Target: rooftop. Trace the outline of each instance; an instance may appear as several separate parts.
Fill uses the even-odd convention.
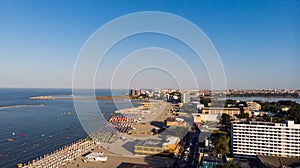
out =
[[[296,128],[300,128],[300,124],[294,124],[294,121],[287,120],[286,123],[281,123],[267,122],[257,121],[253,121],[237,122],[232,123],[235,124],[243,124],[256,125],[260,125],[275,126],[285,127]]]
[[[171,136],[173,137],[168,137],[168,138],[164,140],[158,139],[157,139],[141,140],[137,142],[138,143],[134,146],[142,146],[157,147],[162,147],[164,145],[176,144],[177,141],[181,139],[177,138],[179,137],[175,137]]]
[[[163,144],[165,145],[176,144],[176,142],[180,140],[178,137],[168,137],[167,140],[168,141]]]
[[[211,162],[224,163],[224,159],[222,154],[204,154],[203,159],[202,157],[203,160],[201,161]]]
[[[136,145],[134,146],[143,146],[158,147],[162,147],[162,146],[164,142],[161,140],[154,139],[151,139],[147,140],[142,140],[138,141]]]
[[[239,108],[235,107],[205,107],[202,109],[209,110],[241,110]]]
[[[264,165],[265,167],[269,168],[273,167],[277,168],[282,167],[295,167],[300,166],[300,159],[298,158],[288,158],[284,157],[270,156],[265,156],[259,155],[257,157],[260,163]]]

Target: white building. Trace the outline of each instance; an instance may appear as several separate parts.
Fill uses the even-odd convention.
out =
[[[208,121],[211,122],[217,122],[221,119],[221,115],[217,114],[206,114],[196,113],[192,113],[194,121],[194,123],[199,123]]]
[[[258,122],[253,122],[249,122],[233,123],[231,130],[231,151],[234,157],[254,157],[257,155],[279,156],[288,157],[300,157],[300,124],[294,124],[294,121],[288,121],[284,124],[280,123]]]
[[[261,105],[259,103],[253,102],[246,102],[247,106],[248,109],[251,110],[261,110]]]
[[[202,110],[204,108],[204,104],[200,104],[202,103],[195,101],[190,102],[192,103],[192,107],[193,109]]]
[[[275,115],[275,113],[262,111],[252,110],[254,111],[251,111],[252,116],[262,116],[267,115],[271,117],[274,117]]]
[[[185,103],[183,104],[188,103],[190,102],[190,94],[188,93],[182,93],[182,103]]]

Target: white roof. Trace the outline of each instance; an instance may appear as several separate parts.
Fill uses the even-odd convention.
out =
[[[177,137],[168,137],[167,140],[168,141],[163,144],[165,145],[176,144],[177,140],[179,140],[179,138]]]

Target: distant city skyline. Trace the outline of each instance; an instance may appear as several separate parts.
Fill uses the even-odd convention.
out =
[[[135,12],[148,11],[159,11],[166,12],[180,16],[190,21],[202,29],[214,45],[218,52],[223,63],[228,89],[300,89],[300,79],[299,75],[300,69],[300,1],[183,1],[133,1],[36,1],[1,0],[0,5],[0,59],[1,63],[0,70],[0,88],[72,88],[72,82],[73,70],[78,54],[88,38],[100,27],[115,18]],[[98,71],[95,75],[95,88],[111,88],[112,75],[116,69],[115,82],[112,88],[174,88],[178,87],[177,81],[188,81],[180,87],[194,89],[196,84],[189,83],[189,75],[180,74],[182,65],[175,61],[166,66],[170,68],[177,67],[179,75],[175,77],[159,68],[146,69],[136,74],[130,83],[124,82],[134,74],[127,74],[132,66],[124,67],[120,64],[123,58],[137,50],[148,47],[159,47],[172,52],[180,57],[193,71],[200,89],[210,89],[209,77],[204,63],[196,59],[195,54],[186,45],[174,38],[154,33],[147,33],[134,35],[119,42],[109,51],[99,66]],[[159,53],[148,53],[149,62],[161,61],[162,62],[170,60],[166,53],[162,56],[158,56]],[[127,60],[133,65],[140,64],[145,53]],[[116,68],[120,65],[121,69],[117,72]],[[82,75],[82,80],[86,79]],[[153,56],[154,60],[150,60]]]

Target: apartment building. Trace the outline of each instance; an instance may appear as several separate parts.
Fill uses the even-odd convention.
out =
[[[294,121],[286,121],[286,124],[280,123],[275,123],[250,121],[250,122],[233,123],[231,129],[231,151],[234,157],[256,157],[256,155],[276,156],[289,157],[300,157],[300,124],[294,124]]]

